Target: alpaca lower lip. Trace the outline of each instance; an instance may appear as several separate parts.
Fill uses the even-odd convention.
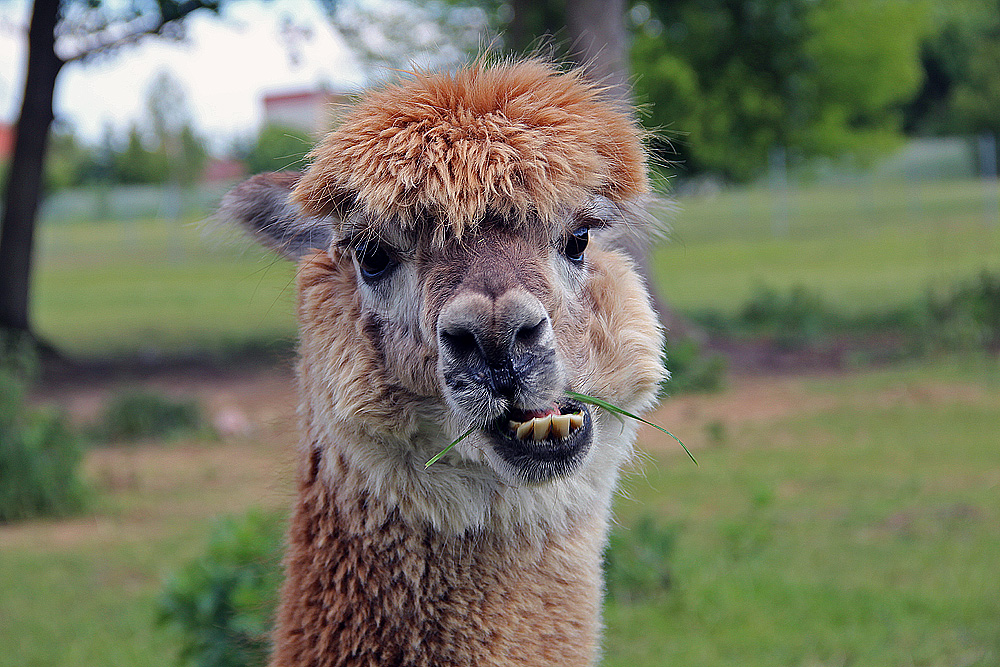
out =
[[[533,434],[528,437],[518,437],[517,429],[510,424],[522,421],[506,414],[494,422],[487,432],[494,450],[499,457],[511,467],[524,482],[540,482],[570,474],[579,467],[591,445],[593,432],[591,415],[586,406],[575,401],[563,400],[558,404],[558,414],[574,417],[574,425],[568,431],[552,428],[548,434],[536,439]]]

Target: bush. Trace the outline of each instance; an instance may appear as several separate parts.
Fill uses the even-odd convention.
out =
[[[277,517],[252,511],[242,518],[219,521],[212,533],[205,555],[184,567],[167,581],[159,602],[159,623],[177,626],[183,634],[181,656],[183,663],[205,667],[257,667],[266,664],[270,643],[270,635],[281,577],[280,561],[283,547],[283,521]]]
[[[997,351],[1000,347],[1000,276],[984,271],[974,280],[958,284],[942,296],[929,291],[926,301],[927,321],[927,343],[932,347],[948,349],[987,349]]]
[[[91,428],[93,438],[102,441],[132,441],[147,438],[168,437],[207,429],[200,406],[194,400],[176,400],[156,393],[143,390],[129,390],[118,394],[110,399],[97,423]]]
[[[666,365],[672,375],[663,383],[662,390],[663,395],[676,395],[684,393],[715,392],[722,388],[726,367],[726,359],[721,354],[715,353],[705,355],[696,341],[689,339],[683,339],[676,342],[668,341],[666,352]]]
[[[758,334],[768,336],[780,347],[786,349],[798,349],[813,343],[834,326],[837,318],[819,295],[801,286],[795,286],[785,295],[771,288],[758,287],[750,299],[741,309],[738,316],[740,325]]]
[[[604,561],[607,597],[618,602],[634,602],[661,594],[669,590],[672,583],[669,561],[675,549],[678,530],[674,527],[660,527],[649,515],[643,517],[631,528],[618,528],[611,533]]]
[[[86,489],[77,475],[83,452],[79,440],[68,428],[61,416],[45,411],[28,409],[24,403],[29,380],[34,374],[34,357],[29,343],[23,339],[0,335],[0,524],[37,517],[64,515],[81,509]]]

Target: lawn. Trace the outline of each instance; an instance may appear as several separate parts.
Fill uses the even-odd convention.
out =
[[[684,199],[672,221],[669,242],[658,244],[653,251],[654,279],[668,301],[688,314],[712,310],[731,316],[759,286],[785,290],[800,284],[820,294],[841,312],[857,315],[909,305],[922,297],[928,288],[944,288],[983,270],[1000,271],[1000,211],[990,209],[990,193],[982,181],[968,181],[912,184],[885,182],[807,187],[789,192],[784,206],[781,193],[759,188]]]
[[[608,606],[607,667],[674,664],[711,666],[842,665],[997,665],[1000,659],[1000,580],[994,575],[1000,552],[1000,460],[996,450],[1000,421],[1000,365],[967,359],[833,377],[800,380],[787,392],[799,403],[783,417],[728,425],[725,437],[697,451],[701,467],[685,466],[681,457],[659,458],[628,485],[631,499],[617,505],[621,523],[626,526],[647,512],[677,531],[677,546],[670,564],[673,588],[651,600]],[[674,428],[692,428],[690,421]]]
[[[915,362],[891,368],[811,377],[735,378],[722,394],[671,398],[654,417],[692,445],[701,464],[696,468],[672,441],[648,429],[640,437],[648,456],[639,473],[628,476],[616,512],[621,531],[629,531],[644,515],[677,532],[676,548],[667,561],[672,585],[666,590],[608,603],[605,665],[774,666],[827,665],[996,665],[1000,659],[1000,580],[995,575],[1000,556],[1000,475],[996,447],[1000,408],[1000,367],[995,359],[964,357]],[[95,449],[87,458],[88,475],[99,491],[91,512],[83,518],[0,528],[0,666],[176,665],[175,635],[154,625],[156,597],[167,575],[202,549],[214,516],[260,507],[271,511],[290,504],[294,425],[271,417],[251,435],[206,442],[148,443],[124,450]],[[259,391],[257,399],[278,410],[292,410],[291,386],[285,391]],[[238,396],[247,391],[237,385],[207,389],[205,395]]]
[[[263,251],[234,230],[196,220],[170,223],[159,219],[124,222],[52,222],[42,227],[34,306],[38,331],[64,352],[77,355],[160,354],[196,349],[222,349],[294,337],[294,265]]]

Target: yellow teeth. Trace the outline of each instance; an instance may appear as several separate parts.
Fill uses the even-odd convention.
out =
[[[564,438],[570,433],[570,415],[553,415],[551,418],[552,432],[555,437]]]
[[[547,415],[543,417],[538,417],[522,422],[510,420],[508,426],[518,439],[532,439],[536,441],[541,441],[551,437],[558,439],[565,438],[572,432],[582,426],[584,422],[584,417],[582,413],[575,413],[566,415]]]

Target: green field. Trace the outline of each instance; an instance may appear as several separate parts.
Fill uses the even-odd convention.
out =
[[[49,223],[42,227],[37,277],[34,287],[35,320],[40,333],[66,353],[81,355],[155,354],[205,348],[224,348],[294,336],[294,265],[258,249],[234,230],[198,221],[168,223],[157,219],[125,222],[83,222]]]
[[[868,313],[913,304],[931,287],[943,288],[986,269],[1000,271],[1000,210],[995,210],[995,183],[992,193],[982,181],[968,181],[912,184],[881,182],[838,186],[826,185],[790,191],[786,200],[778,193],[764,189],[725,192],[713,197],[683,199],[671,225],[670,242],[658,244],[654,252],[655,280],[668,301],[689,314],[713,309],[730,316],[760,285],[785,290],[799,284],[812,289],[846,314]]]
[[[802,405],[786,418],[738,426],[717,447],[699,450],[700,468],[687,467],[679,457],[646,466],[645,476],[628,484],[631,499],[618,505],[622,523],[629,526],[632,516],[648,512],[679,531],[672,569],[673,588],[656,600],[608,607],[608,665],[796,666],[801,665],[1000,665],[1000,580],[994,574],[1000,554],[1000,464],[996,443],[1000,425],[1000,368],[996,361],[966,360],[959,363],[931,364],[802,382],[797,396]]]

